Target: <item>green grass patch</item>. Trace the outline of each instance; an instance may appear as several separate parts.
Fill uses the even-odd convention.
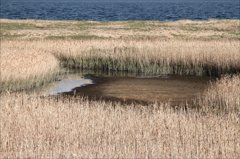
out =
[[[29,23],[5,23],[1,22],[1,26],[0,24],[1,30],[19,30],[28,29],[32,29],[37,28],[36,25]]]
[[[20,38],[26,35],[12,34],[8,33],[10,32],[2,32],[1,30],[0,34],[0,38],[3,39],[7,40],[11,39],[15,39]]]
[[[70,40],[89,40],[104,39],[110,39],[108,38],[103,37],[92,35],[73,35],[69,36],[50,36],[46,37],[46,39],[51,40],[67,40],[65,39]]]

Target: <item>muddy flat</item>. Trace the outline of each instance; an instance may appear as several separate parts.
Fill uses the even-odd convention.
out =
[[[166,101],[175,102],[184,102],[192,99],[196,97],[202,93],[207,87],[209,82],[209,78],[197,77],[168,76],[170,77],[158,78],[145,78],[123,77],[96,77],[92,78],[95,84],[76,88],[71,92],[68,93],[68,94],[84,96],[95,99],[115,100],[126,101],[130,101],[155,102],[168,102]]]

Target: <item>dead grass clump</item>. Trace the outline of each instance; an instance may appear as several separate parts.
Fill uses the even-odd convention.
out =
[[[35,47],[28,46],[28,43],[19,43],[19,46],[14,42],[1,42],[2,47],[1,48],[1,59],[0,68],[1,76],[0,80],[1,86],[0,91],[1,91],[10,87],[10,85],[14,85],[12,89],[17,89],[22,87],[26,88],[30,85],[38,85],[38,83],[43,81],[46,77],[50,79],[51,75],[57,72],[59,68],[59,63],[57,59],[53,55]]]
[[[17,45],[13,42],[9,42],[7,43],[3,43],[1,49],[1,81],[5,81],[23,79],[27,79],[33,76],[40,76],[46,74],[55,70],[58,68],[58,62],[56,58],[52,55],[41,50],[37,49],[34,47],[29,47],[28,48],[27,43],[20,43],[23,45]]]
[[[230,75],[222,78],[213,83],[208,88],[205,92],[203,98],[200,103],[200,107],[206,111],[211,111],[220,113],[223,112],[235,112],[239,114],[240,116],[240,75],[235,75],[231,77]]]

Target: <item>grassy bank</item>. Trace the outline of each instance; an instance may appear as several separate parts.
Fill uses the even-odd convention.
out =
[[[151,42],[147,41],[141,42],[110,41],[106,40],[107,41],[97,41],[79,42],[75,41],[71,42],[67,41],[60,42],[56,45],[63,45],[67,48],[53,47],[57,49],[52,51],[59,59],[62,65],[65,67],[76,69],[87,69],[107,71],[121,71],[142,73],[151,74],[179,74],[177,75],[220,76],[221,74],[236,73],[240,71],[240,52],[239,54],[240,46],[238,41],[224,41],[226,42],[214,41],[209,42],[201,41],[183,41],[175,40]]]
[[[154,42],[146,41],[143,42],[135,41],[128,42],[120,40],[103,40],[71,41],[63,40],[57,41],[41,40],[39,41],[2,41],[2,46],[1,51],[3,62],[1,63],[2,81],[10,81],[13,79],[28,79],[33,76],[39,76],[53,71],[59,69],[60,65],[66,68],[69,68],[77,70],[83,70],[83,69],[104,71],[108,72],[113,71],[121,71],[128,72],[143,73],[152,75],[157,74],[169,74],[192,75],[196,75],[200,76],[204,75],[213,76],[219,76],[222,74],[236,73],[240,71],[240,52],[239,54],[240,46],[238,41],[182,41],[177,40],[159,41]]]

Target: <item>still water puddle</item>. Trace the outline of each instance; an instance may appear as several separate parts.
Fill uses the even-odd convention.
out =
[[[184,76],[169,75],[161,76],[148,77],[128,76],[91,76],[75,76],[72,78],[63,79],[55,84],[52,88],[48,90],[48,95],[63,95],[82,96],[90,98],[88,99],[101,100],[127,102],[131,101],[146,102],[146,103],[153,102],[158,102],[162,101],[169,102],[185,102],[193,99],[199,95],[201,95],[208,86],[210,78],[206,77]]]
[[[59,94],[73,91],[73,89],[77,87],[81,87],[91,84],[93,84],[93,81],[89,79],[81,78],[79,79],[66,79],[62,80],[54,87],[50,90],[48,94],[51,95],[57,95]]]

